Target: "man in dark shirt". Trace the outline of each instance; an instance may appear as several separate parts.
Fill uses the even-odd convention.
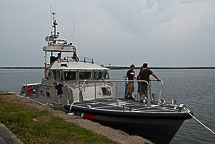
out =
[[[135,68],[134,64],[133,63],[130,67],[130,70],[127,71],[125,78],[126,81],[128,77],[128,80],[134,80],[135,77],[136,79],[135,74],[134,68]],[[125,98],[134,99],[132,96],[132,94],[134,91],[134,82],[129,82],[128,85],[126,93]]]
[[[62,87],[66,86],[66,84],[62,85],[64,84],[57,83],[57,81],[54,81],[55,89],[56,89],[56,93],[58,100],[58,104],[61,105],[62,103],[62,97],[63,91]]]
[[[140,80],[144,80],[148,82],[149,84],[150,76],[151,75],[156,79],[159,81],[160,79],[149,69],[148,68],[148,64],[146,63],[144,63],[140,70],[139,75],[138,75]],[[148,87],[147,83],[143,82],[141,82],[140,85],[140,89],[139,91],[141,100],[140,98],[140,100],[144,102],[146,98],[144,98],[148,96]]]

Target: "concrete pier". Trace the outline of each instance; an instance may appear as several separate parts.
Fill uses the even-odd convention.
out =
[[[0,123],[0,144],[24,144],[16,137],[17,136],[13,134],[4,124]]]

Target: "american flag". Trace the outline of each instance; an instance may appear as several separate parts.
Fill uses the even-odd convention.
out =
[[[54,38],[51,36],[46,36],[45,39],[45,41],[54,41]]]

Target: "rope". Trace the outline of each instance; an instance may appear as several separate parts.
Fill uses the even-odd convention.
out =
[[[189,112],[187,108],[185,108],[185,109],[191,117],[192,117],[199,123],[208,130],[215,135],[215,132],[209,128],[199,120],[193,115]]]

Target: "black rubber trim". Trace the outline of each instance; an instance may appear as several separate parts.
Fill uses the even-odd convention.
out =
[[[73,106],[71,110],[73,111],[71,112],[76,112],[92,114],[98,115],[109,116],[115,117],[132,118],[145,118],[149,119],[153,118],[164,119],[190,119],[191,117],[188,113],[172,112],[165,112],[167,113],[160,112],[156,112],[152,113],[148,112],[147,113],[127,112],[109,111],[99,110],[87,108],[84,108]]]

